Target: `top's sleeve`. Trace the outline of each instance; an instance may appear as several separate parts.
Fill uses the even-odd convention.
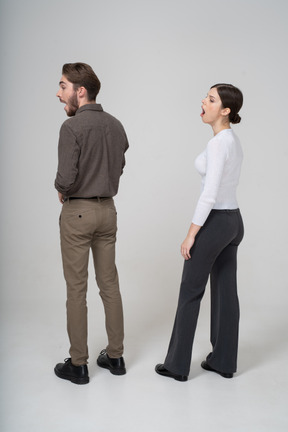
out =
[[[192,221],[195,225],[203,226],[216,201],[217,196],[226,160],[227,160],[227,154],[225,142],[219,140],[214,138],[215,139],[210,140],[207,146],[206,153],[206,159],[207,163],[205,180],[203,189],[198,201],[196,207]]]
[[[76,137],[68,125],[64,123],[61,128],[60,131],[58,147],[58,168],[56,177],[55,182],[55,187],[58,191],[64,195],[67,195],[75,182],[78,172],[78,162],[80,153],[80,149]]]

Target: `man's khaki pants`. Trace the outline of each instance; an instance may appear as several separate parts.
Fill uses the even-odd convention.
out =
[[[67,328],[70,341],[70,354],[72,363],[77,366],[87,364],[88,357],[87,334],[87,305],[86,301],[89,252],[91,247],[93,257],[97,284],[99,288],[104,307],[106,319],[106,328],[108,339],[107,353],[112,358],[122,357],[123,351],[123,337],[124,339],[122,302],[119,287],[117,270],[115,264],[115,247],[117,227],[117,215],[113,199],[69,199],[64,202],[60,218],[60,229],[61,247],[64,275],[67,286]]]

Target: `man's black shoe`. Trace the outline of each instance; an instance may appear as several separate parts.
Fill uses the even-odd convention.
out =
[[[97,365],[103,368],[109,369],[112,374],[115,375],[122,375],[126,374],[126,372],[125,363],[123,357],[117,358],[110,358],[107,353],[105,349],[101,351],[99,356],[97,360]]]
[[[171,372],[166,369],[163,364],[157,364],[155,368],[156,373],[157,373],[160,375],[173,378],[178,381],[183,381],[181,382],[187,381],[188,377],[184,375],[178,375]]]
[[[220,375],[225,378],[233,378],[233,373],[228,373],[220,372],[214,369],[210,366],[208,364],[206,361],[204,361],[201,363],[201,367],[206,370],[209,371],[215,372],[216,373]]]
[[[85,384],[89,383],[88,369],[86,364],[78,366],[74,366],[71,361],[71,358],[65,358],[64,363],[60,363],[55,366],[54,371],[56,375],[60,378],[64,379],[69,380],[73,383],[78,384]]]

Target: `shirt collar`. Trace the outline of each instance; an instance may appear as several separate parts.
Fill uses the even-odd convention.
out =
[[[95,111],[103,111],[101,104],[98,104],[95,103],[91,104],[86,104],[80,107],[76,112],[76,114],[77,114],[84,111],[88,110]]]

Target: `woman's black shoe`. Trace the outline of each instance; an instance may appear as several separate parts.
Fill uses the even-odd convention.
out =
[[[233,378],[233,373],[226,373],[220,372],[214,369],[208,365],[206,361],[204,361],[201,363],[201,367],[206,370],[209,371],[215,372],[216,373],[220,375],[225,378]]]
[[[184,375],[178,375],[171,372],[166,369],[163,364],[157,364],[155,368],[156,373],[157,373],[160,375],[173,378],[178,381],[183,381],[181,382],[187,381],[188,377]]]

